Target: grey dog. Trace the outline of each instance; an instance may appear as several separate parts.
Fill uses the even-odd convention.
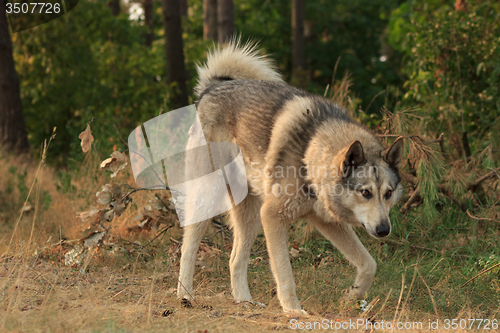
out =
[[[198,67],[197,108],[201,128],[192,128],[187,148],[196,145],[196,131],[202,131],[208,142],[235,142],[242,150],[250,194],[230,211],[230,223],[234,233],[234,241],[230,259],[231,289],[236,301],[252,301],[247,280],[247,271],[251,246],[263,226],[273,274],[277,284],[277,295],[284,311],[305,314],[297,298],[288,247],[288,232],[290,224],[298,219],[309,220],[357,269],[357,274],[349,295],[362,299],[373,282],[377,265],[353,230],[353,226],[363,226],[371,236],[378,238],[387,236],[392,231],[388,213],[402,195],[398,170],[404,146],[400,137],[388,148],[383,147],[377,137],[348,117],[345,111],[327,99],[297,89],[286,84],[269,59],[261,55],[253,44],[240,45],[236,40],[223,47],[216,48],[209,56],[206,64]],[[179,298],[193,298],[193,277],[198,248],[209,221],[185,226],[178,289]],[[201,166],[195,156],[186,164],[186,174],[195,173]],[[186,214],[193,210],[194,200],[186,202]],[[195,187],[189,197],[195,197],[198,191]]]

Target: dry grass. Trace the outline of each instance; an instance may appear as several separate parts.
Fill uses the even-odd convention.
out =
[[[178,275],[179,249],[180,229],[175,227],[146,247],[155,234],[132,235],[125,230],[134,223],[134,218],[138,211],[152,196],[146,191],[134,197],[136,205],[113,221],[113,235],[120,249],[110,254],[104,247],[91,252],[84,265],[72,267],[64,266],[64,255],[76,242],[70,241],[81,237],[86,226],[76,218],[76,212],[84,210],[95,203],[95,192],[110,179],[96,168],[101,156],[89,155],[81,167],[81,172],[72,174],[69,186],[60,180],[65,178],[45,166],[35,181],[38,164],[3,154],[0,158],[0,173],[12,176],[0,178],[1,227],[0,248],[0,330],[21,332],[114,331],[208,332],[217,331],[269,331],[290,329],[293,323],[327,322],[331,325],[370,318],[380,325],[382,321],[421,322],[426,332],[430,321],[440,320],[440,329],[444,328],[444,319],[499,318],[499,309],[489,287],[473,282],[468,290],[457,291],[459,284],[469,277],[463,275],[466,262],[454,262],[442,252],[433,257],[419,252],[399,239],[396,244],[382,243],[360,235],[363,241],[379,263],[379,272],[367,299],[373,307],[364,313],[356,302],[345,299],[343,291],[352,283],[354,272],[345,259],[316,233],[299,223],[295,225],[293,241],[303,248],[299,258],[293,261],[298,295],[304,308],[311,313],[311,317],[296,317],[283,314],[275,295],[275,285],[270,271],[262,234],[256,241],[249,271],[250,288],[255,299],[267,305],[266,309],[250,304],[235,304],[231,297],[228,268],[230,244],[222,249],[210,242],[202,246],[199,256],[200,263],[195,276],[195,300],[190,308],[183,306],[176,298],[175,291]],[[33,207],[19,218],[27,190],[35,183],[29,201]],[[449,243],[450,252],[475,240],[466,240],[464,245]],[[119,176],[118,182],[132,182],[131,175]],[[353,331],[367,331],[364,326]],[[46,198],[52,198],[47,206]],[[490,240],[499,239],[497,234]],[[421,330],[404,329],[409,332]]]
[[[2,299],[3,315],[0,321],[3,330],[14,331],[48,331],[56,332],[79,331],[175,331],[219,330],[228,329],[243,330],[274,327],[285,324],[287,318],[277,309],[264,313],[252,306],[234,305],[229,296],[223,292],[198,299],[193,308],[182,307],[172,292],[168,287],[175,278],[172,274],[156,273],[148,269],[111,269],[96,265],[84,274],[66,267],[60,267],[41,262],[23,267],[26,263],[20,258],[11,258],[3,263],[0,280],[8,295]]]
[[[56,332],[79,331],[128,331],[196,332],[229,331],[271,331],[291,328],[294,320],[308,322],[346,323],[375,316],[379,325],[382,321],[421,322],[424,326],[440,317],[440,327],[444,325],[444,317],[412,309],[411,303],[427,295],[419,295],[414,291],[418,277],[413,276],[412,285],[403,282],[398,290],[394,290],[387,295],[378,295],[373,298],[375,305],[367,315],[361,312],[353,302],[337,302],[341,289],[336,280],[348,279],[353,270],[346,268],[345,263],[330,263],[337,274],[333,277],[332,270],[325,267],[297,267],[296,276],[299,287],[298,293],[303,305],[312,315],[308,317],[297,317],[283,314],[273,293],[273,283],[269,281],[271,275],[254,270],[268,270],[266,261],[254,266],[250,275],[251,287],[257,299],[269,305],[265,310],[250,304],[235,304],[230,296],[227,269],[227,254],[205,258],[211,271],[198,270],[195,278],[197,298],[190,309],[181,305],[174,293],[178,267],[157,258],[146,261],[139,255],[127,259],[121,258],[96,256],[86,272],[82,273],[77,270],[27,256],[3,257],[0,266],[0,287],[3,293],[0,302],[3,312],[0,322],[3,331]],[[459,319],[478,318],[480,312],[465,308],[455,317]],[[352,331],[366,332],[364,327]],[[131,261],[130,265],[122,265],[124,261]],[[422,330],[404,330],[417,333]]]

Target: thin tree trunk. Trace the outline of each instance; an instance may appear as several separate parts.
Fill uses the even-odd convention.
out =
[[[217,14],[218,22],[218,37],[219,43],[225,42],[233,36],[234,32],[234,5],[233,0],[218,0],[217,3],[218,10]]]
[[[292,0],[292,73],[291,84],[297,86],[304,88],[307,84],[307,74],[305,70],[306,65],[305,54],[304,31],[304,0]]]
[[[186,85],[187,75],[184,60],[182,30],[179,0],[162,0],[163,10],[163,22],[165,34],[165,47],[167,71],[167,83],[173,86],[172,107],[177,108],[183,107],[188,105],[188,95]]]
[[[0,141],[8,150],[20,153],[24,153],[29,152],[29,147],[23,114],[19,88],[19,82],[14,63],[12,52],[12,45],[7,21],[6,12],[5,0],[0,0]]]
[[[146,46],[150,47],[152,44],[154,40],[154,7],[153,0],[142,0],[145,18],[145,23],[148,30],[146,37],[145,44]]]
[[[204,39],[209,40],[218,41],[218,30],[217,7],[217,0],[203,0],[203,9],[204,31]]]
[[[179,4],[180,6],[180,15],[184,17],[187,17],[188,13],[188,1],[186,0],[180,0]]]
[[[111,0],[108,2],[108,6],[111,10],[113,16],[118,16],[120,13],[120,0]]]

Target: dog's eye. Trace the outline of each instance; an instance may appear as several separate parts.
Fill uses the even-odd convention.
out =
[[[368,199],[370,199],[372,196],[371,192],[369,190],[363,189],[361,192],[362,196]]]
[[[387,200],[391,198],[392,194],[392,190],[388,190],[385,195],[385,199]]]

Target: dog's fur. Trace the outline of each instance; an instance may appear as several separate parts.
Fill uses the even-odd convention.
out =
[[[201,130],[208,142],[232,142],[240,147],[244,158],[250,192],[244,201],[231,210],[230,219],[234,234],[234,241],[230,261],[232,295],[236,301],[252,301],[247,280],[247,270],[251,247],[262,225],[266,239],[272,271],[276,280],[279,300],[285,311],[304,313],[297,298],[288,249],[288,230],[291,223],[298,219],[307,219],[328,239],[332,242],[357,269],[357,275],[349,294],[361,299],[371,286],[376,270],[376,263],[359,240],[351,227],[361,225],[374,237],[384,237],[390,233],[389,211],[402,194],[398,170],[403,148],[402,138],[397,139],[390,148],[385,149],[376,136],[349,118],[344,110],[327,100],[287,85],[267,58],[262,57],[253,45],[240,46],[238,42],[233,42],[223,48],[218,48],[209,54],[207,64],[198,68],[199,82],[195,90],[198,96],[197,107],[200,123],[192,126],[188,147],[195,147]],[[192,299],[194,268],[198,249],[209,220],[185,227],[178,290],[178,297]],[[186,172],[195,174],[201,167],[194,156],[186,163]],[[189,214],[193,204],[188,200],[185,214]],[[196,197],[196,190],[187,195]]]

